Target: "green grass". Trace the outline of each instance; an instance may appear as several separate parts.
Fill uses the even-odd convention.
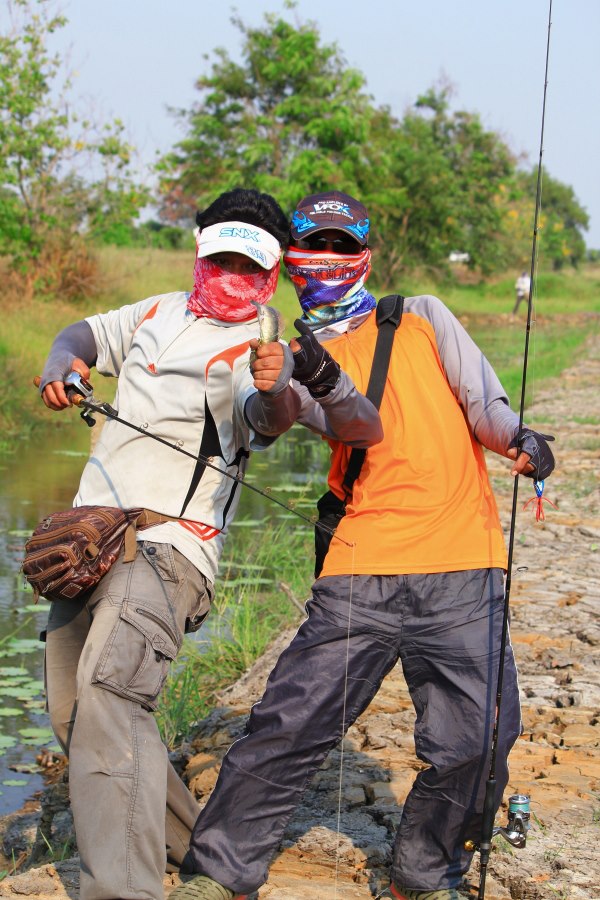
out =
[[[177,660],[174,664],[161,697],[157,718],[163,739],[170,749],[182,738],[190,734],[195,723],[207,715],[215,705],[218,692],[238,679],[262,654],[275,635],[282,629],[298,622],[299,612],[279,587],[280,580],[288,584],[295,597],[306,597],[312,578],[312,533],[310,529],[294,526],[257,526],[251,529],[234,525],[221,568],[223,572],[217,583],[217,596],[208,620],[195,638],[187,637]],[[237,562],[243,559],[252,560],[252,564]]]
[[[526,406],[533,401],[540,386],[549,378],[558,376],[561,372],[575,363],[590,331],[580,325],[566,326],[561,321],[545,320],[534,327],[530,335],[526,398]],[[522,325],[510,323],[493,327],[474,323],[469,329],[470,334],[492,364],[510,398],[511,406],[516,409],[520,401],[525,333]],[[596,330],[600,323],[595,323]]]

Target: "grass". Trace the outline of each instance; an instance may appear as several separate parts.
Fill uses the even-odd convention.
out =
[[[192,732],[194,723],[206,716],[215,706],[218,693],[239,678],[261,656],[276,633],[298,621],[299,613],[278,586],[281,579],[291,586],[293,595],[305,597],[311,580],[312,538],[311,530],[286,526],[260,526],[254,529],[234,527],[222,566],[223,574],[217,582],[217,597],[208,620],[195,638],[187,637],[177,660],[174,664],[161,697],[157,718],[162,737],[169,748],[174,747],[179,740]],[[252,559],[252,563],[238,564],[239,559]],[[209,634],[203,638],[208,626]]]

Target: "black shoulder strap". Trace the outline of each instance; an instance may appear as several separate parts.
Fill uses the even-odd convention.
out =
[[[401,322],[405,297],[399,295],[387,295],[380,300],[376,309],[376,320],[378,328],[377,338],[366,396],[379,410],[384,391],[395,333]],[[366,454],[366,450],[353,448],[350,456],[347,470],[343,482],[343,487],[347,498],[351,495],[354,482],[360,473]]]

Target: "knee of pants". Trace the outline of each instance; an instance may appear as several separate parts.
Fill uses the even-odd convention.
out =
[[[176,657],[184,637],[175,631],[171,621],[157,609],[137,599],[122,600],[120,612],[100,654],[91,676],[90,684],[107,690],[124,698],[138,703],[147,710],[156,710],[158,703],[158,698],[167,676],[170,664]],[[79,689],[85,691],[86,687],[83,683]]]

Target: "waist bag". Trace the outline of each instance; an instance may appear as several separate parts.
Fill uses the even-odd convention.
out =
[[[22,571],[33,589],[36,602],[40,595],[50,600],[74,599],[95,586],[116,561],[125,544],[125,562],[133,561],[136,550],[135,530],[174,519],[141,508],[123,509],[101,506],[80,506],[48,515],[42,520],[26,543]]]
[[[315,578],[319,577],[335,530],[346,512],[346,505],[352,494],[353,485],[361,470],[367,451],[363,449],[353,448],[350,455],[348,466],[343,480],[344,498],[340,499],[330,489],[316,502],[319,515],[315,528]],[[388,295],[380,300],[376,308],[377,338],[366,396],[379,410],[383,395],[395,333],[402,319],[404,297],[400,295]],[[323,525],[331,530],[326,531],[319,525]]]

